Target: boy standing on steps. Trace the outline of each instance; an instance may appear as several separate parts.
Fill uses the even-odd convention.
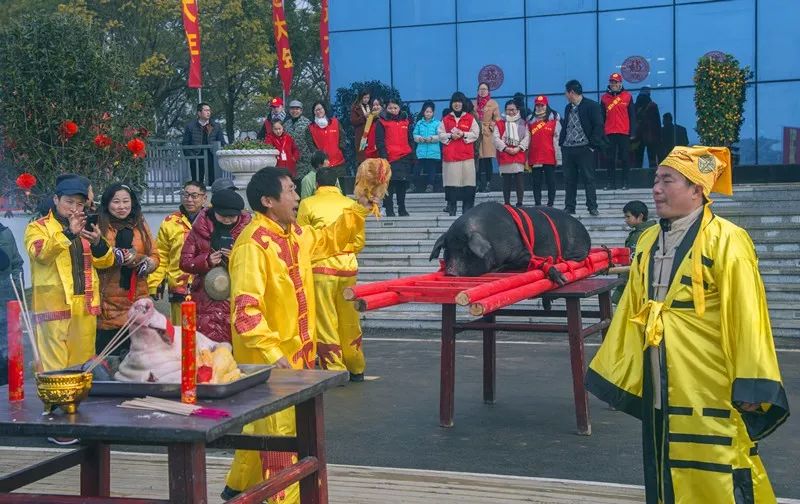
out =
[[[631,259],[635,256],[636,247],[639,237],[644,230],[655,224],[655,220],[648,220],[648,215],[649,211],[647,205],[643,202],[638,200],[634,200],[628,202],[623,208],[625,224],[631,229],[624,245],[631,250]],[[617,305],[625,289],[624,284],[616,288],[612,296],[612,302]],[[624,273],[619,276],[627,280],[628,274]]]

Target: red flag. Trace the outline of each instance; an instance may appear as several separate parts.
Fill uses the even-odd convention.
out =
[[[276,50],[278,58],[279,73],[281,78],[285,95],[289,96],[293,75],[293,61],[291,51],[289,45],[289,40],[283,0],[273,0],[273,20]]]
[[[321,4],[320,27],[319,29],[320,33],[321,54],[324,73],[329,95],[330,93],[330,60],[329,39],[328,16],[329,11],[328,6],[328,0],[322,0]]]
[[[190,61],[188,87],[193,88],[202,88],[202,83],[201,56],[199,24],[199,12],[196,0],[181,0],[184,28],[190,56]]]

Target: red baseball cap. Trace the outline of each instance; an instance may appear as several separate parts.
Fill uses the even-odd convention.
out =
[[[270,106],[273,107],[278,107],[283,106],[283,99],[280,97],[274,97],[270,102]]]
[[[534,103],[536,105],[548,105],[548,99],[545,95],[540,95],[535,98]]]
[[[612,73],[609,77],[609,82],[615,81],[618,82],[622,82],[623,80],[621,75],[622,74],[614,72],[616,73]]]

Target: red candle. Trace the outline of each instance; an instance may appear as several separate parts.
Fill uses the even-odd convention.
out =
[[[182,321],[182,327],[181,331],[182,343],[182,363],[181,386],[181,400],[183,403],[196,404],[197,380],[196,347],[196,302],[188,300],[181,303]]]
[[[24,399],[24,372],[23,339],[21,327],[21,312],[20,303],[16,300],[7,302],[7,324],[8,346],[8,383],[9,401],[19,401]]]

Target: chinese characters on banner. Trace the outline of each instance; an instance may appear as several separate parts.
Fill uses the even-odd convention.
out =
[[[291,51],[289,45],[289,40],[283,0],[273,0],[273,19],[275,43],[278,59],[279,72],[283,86],[284,93],[287,97],[290,93],[293,74],[293,61]]]
[[[193,88],[202,88],[201,56],[199,18],[198,8],[196,0],[181,0],[183,20],[185,33],[190,56],[190,62],[188,83],[188,87]]]
[[[328,17],[328,0],[322,0],[321,4],[320,25],[319,29],[320,33],[320,44],[322,61],[326,84],[330,95],[330,65],[329,42]]]

